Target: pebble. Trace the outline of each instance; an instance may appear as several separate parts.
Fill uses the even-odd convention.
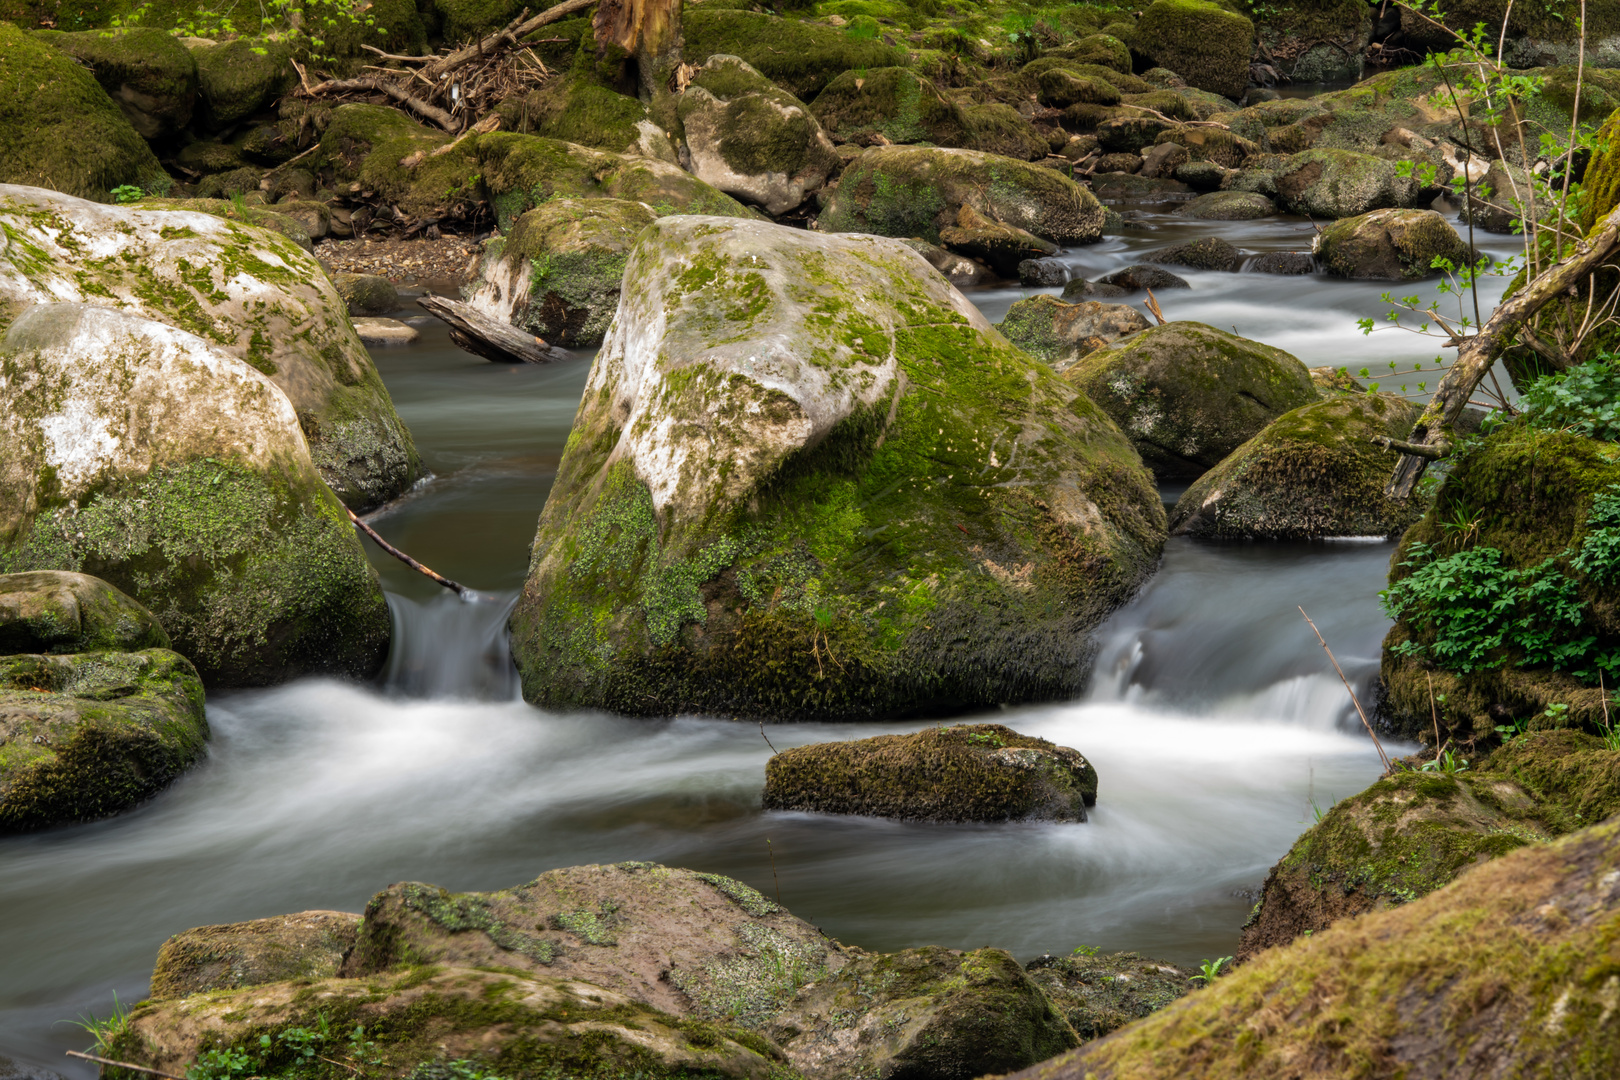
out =
[[[397,320],[377,317],[354,318],[353,324],[362,342],[368,345],[388,345],[407,344],[416,340],[421,335],[417,329]]]

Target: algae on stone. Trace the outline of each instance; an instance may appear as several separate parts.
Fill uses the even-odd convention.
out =
[[[1442,269],[1434,264],[1437,259],[1447,260],[1456,270],[1474,265],[1476,254],[1449,223],[1433,210],[1385,209],[1334,222],[1317,233],[1312,250],[1328,273],[1355,280],[1413,281],[1442,274]]]
[[[160,948],[148,992],[151,999],[172,999],[209,991],[233,990],[291,979],[323,979],[337,975],[346,954],[354,946],[362,918],[358,914],[317,910],[232,924],[198,927],[171,936]]]
[[[110,650],[133,651],[170,648],[171,642],[163,629],[143,606],[105,581],[83,574],[60,571],[40,571],[0,575],[0,655],[23,653],[60,654]]]

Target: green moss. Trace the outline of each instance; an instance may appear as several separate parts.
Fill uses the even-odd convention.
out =
[[[1202,0],[1153,0],[1137,22],[1130,41],[1131,48],[1154,65],[1176,71],[1190,86],[1220,94],[1235,100],[1243,94],[1248,82],[1248,66],[1255,28],[1248,18]]]
[[[1454,267],[1472,265],[1476,254],[1440,214],[1431,210],[1386,209],[1335,222],[1322,229],[1314,247],[1320,262],[1331,273],[1346,278],[1413,281],[1440,275],[1442,271],[1434,265],[1436,259],[1446,259]]]
[[[149,27],[137,27],[118,32],[41,32],[36,36],[88,66],[105,91],[116,98],[124,93],[124,111],[140,135],[149,139],[167,136],[183,128],[191,121],[197,88],[197,64],[191,55],[173,35]]]
[[[55,571],[0,575],[0,655],[24,653],[59,654],[109,650],[169,649],[169,638],[145,608],[105,582],[86,576]]]
[[[638,124],[650,120],[647,106],[636,98],[617,91],[598,80],[594,63],[594,40],[584,40],[579,48],[589,51],[584,63],[577,60],[568,76],[550,80],[544,88],[522,99],[502,103],[503,130],[534,134],[617,153],[635,152],[642,138]]]
[[[431,7],[439,16],[442,35],[447,42],[461,43],[478,38],[504,26],[517,16],[524,6],[519,0],[431,0]]]
[[[213,130],[220,130],[238,123],[263,109],[291,82],[296,80],[290,64],[292,49],[284,42],[269,38],[243,37],[195,50],[202,122]]]
[[[834,141],[873,145],[879,136],[890,143],[931,143],[943,146],[964,146],[970,141],[968,124],[960,108],[944,97],[936,87],[901,66],[839,73],[816,98],[811,110]]]
[[[897,66],[902,60],[902,54],[878,41],[858,41],[832,27],[745,11],[715,10],[695,4],[683,12],[684,56],[688,63],[699,64],[716,54],[736,55],[802,101],[810,101],[839,74],[846,71]]]

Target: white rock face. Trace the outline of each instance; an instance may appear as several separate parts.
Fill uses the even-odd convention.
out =
[[[0,301],[14,304],[85,303],[127,311],[194,334],[242,364],[269,376],[283,391],[309,433],[313,458],[329,485],[350,505],[369,505],[386,500],[409,486],[421,470],[415,449],[346,313],[346,306],[319,264],[289,239],[274,232],[197,212],[104,205],[37,188],[0,184],[0,223],[7,241],[0,249]]]

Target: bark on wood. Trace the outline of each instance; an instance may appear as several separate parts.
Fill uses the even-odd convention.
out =
[[[460,126],[451,114],[412,95],[390,80],[377,77],[361,77],[347,80],[330,80],[305,88],[313,96],[347,93],[364,90],[380,92],[404,105],[453,135]]]
[[[1575,249],[1499,306],[1476,335],[1463,341],[1458,354],[1412,431],[1409,442],[1432,449],[1451,442],[1451,432],[1467,406],[1472,393],[1503,351],[1517,340],[1520,330],[1542,307],[1560,295],[1571,291],[1613,253],[1620,242],[1620,208],[1614,209],[1591,235],[1576,244]],[[1398,463],[1386,487],[1386,494],[1395,498],[1409,498],[1426,468],[1428,457],[1407,452]]]
[[[418,305],[450,325],[450,338],[458,347],[496,363],[546,363],[570,359],[570,354],[547,343],[542,339],[486,315],[470,305],[443,297],[428,295],[418,299]]]
[[[351,510],[345,508],[350,520],[384,551],[413,569],[455,592],[463,598],[471,597],[476,598],[477,594],[458,583],[434,571],[384,540],[374,529]]]
[[[566,0],[516,25],[509,25],[462,49],[440,58],[421,70],[428,79],[436,81],[457,68],[481,58],[504,42],[514,42],[544,25],[561,20],[593,6],[599,0]]]

